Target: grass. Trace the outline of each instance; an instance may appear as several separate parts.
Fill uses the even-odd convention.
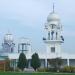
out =
[[[75,75],[75,73],[46,73],[40,72],[42,73],[38,72],[30,73],[26,73],[22,72],[24,73],[14,72],[0,72],[0,75]]]

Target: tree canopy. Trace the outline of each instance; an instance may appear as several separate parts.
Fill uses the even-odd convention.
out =
[[[27,65],[27,61],[26,57],[24,53],[21,53],[19,57],[18,63],[17,67],[23,71],[24,69]]]
[[[36,72],[36,69],[40,67],[41,65],[39,57],[37,53],[35,53],[32,55],[31,64],[31,65],[34,69]]]

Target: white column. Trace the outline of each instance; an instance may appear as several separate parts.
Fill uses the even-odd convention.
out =
[[[47,67],[47,59],[45,59],[45,67]]]
[[[69,67],[69,59],[67,59],[67,64]]]

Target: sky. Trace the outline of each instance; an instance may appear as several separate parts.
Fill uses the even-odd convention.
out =
[[[75,0],[0,0],[0,43],[4,42],[3,41],[4,36],[9,30],[11,34],[12,32],[14,39],[14,40],[16,44],[19,40],[19,38],[24,37],[29,38],[31,40],[32,50],[35,51],[39,52],[43,52],[47,51],[45,49],[45,45],[42,39],[45,33],[44,30],[44,26],[47,21],[47,17],[52,10],[53,1],[55,4],[55,12],[57,12],[60,17],[62,25],[63,25],[63,35],[65,40],[63,44],[63,47],[62,51],[64,52],[73,53],[75,52],[75,9],[74,11],[75,7]]]

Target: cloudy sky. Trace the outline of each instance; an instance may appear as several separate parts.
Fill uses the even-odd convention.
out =
[[[61,22],[63,26],[63,34],[65,41],[63,45],[63,51],[65,52],[74,53],[75,51],[75,0],[0,0],[0,43],[2,43],[2,38],[3,40],[4,34],[5,34],[9,31],[13,34],[15,41],[21,37],[23,37],[30,38],[32,43],[33,50],[39,51],[43,51],[45,50],[44,48],[44,44],[42,39],[44,35],[44,24],[46,23],[47,17],[52,10],[52,5],[54,1],[55,5],[55,10],[59,15],[61,19]]]

